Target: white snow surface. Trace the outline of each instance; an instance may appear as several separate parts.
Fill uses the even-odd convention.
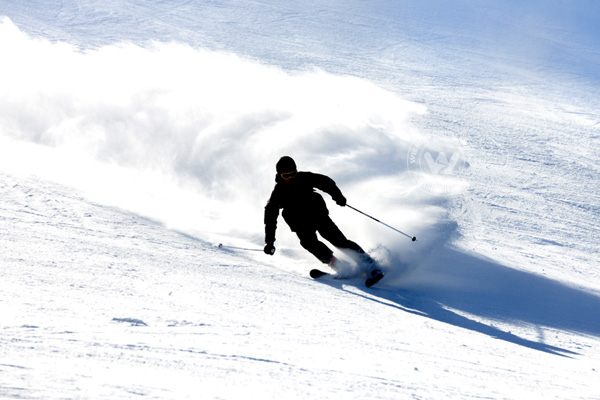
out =
[[[0,398],[37,399],[178,399],[305,398],[392,399],[489,398],[600,399],[600,160],[600,4],[590,0],[466,1],[269,1],[3,0],[0,4]],[[274,164],[281,155],[293,155],[301,169],[327,174],[337,182],[350,204],[419,239],[415,242],[325,197],[332,216],[342,230],[380,260],[387,277],[368,290],[362,278],[314,281],[307,274],[320,263],[303,250],[280,218],[274,257],[263,254],[263,209],[274,183]]]

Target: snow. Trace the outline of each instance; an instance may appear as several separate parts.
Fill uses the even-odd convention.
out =
[[[0,396],[4,398],[362,398],[385,399],[412,398],[599,398],[600,316],[599,101],[599,6],[595,1],[411,2],[290,2],[286,0],[221,2],[105,0],[67,1],[37,0],[0,3]],[[283,154],[293,155],[301,169],[324,173],[334,178],[352,205],[419,239],[415,242],[327,198],[332,216],[345,233],[381,260],[387,275],[376,287],[366,289],[362,279],[313,281],[307,271],[318,266],[280,219],[274,257],[263,255],[263,207],[273,185],[275,161]]]

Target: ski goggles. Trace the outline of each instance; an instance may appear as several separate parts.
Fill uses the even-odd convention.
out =
[[[282,179],[286,180],[286,181],[291,179],[297,176],[298,172],[298,171],[295,170],[290,172],[285,173],[281,173],[280,175]]]

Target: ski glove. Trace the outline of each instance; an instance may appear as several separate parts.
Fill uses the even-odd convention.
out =
[[[346,204],[346,199],[343,195],[339,195],[341,196],[336,199],[335,200],[337,205],[344,207]]]
[[[272,243],[267,243],[264,248],[264,253],[268,255],[272,255],[274,254],[276,249]]]

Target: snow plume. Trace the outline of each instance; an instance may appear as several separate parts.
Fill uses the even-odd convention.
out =
[[[425,112],[424,106],[403,100],[365,80],[347,76],[336,76],[319,70],[288,72],[241,58],[233,54],[203,50],[177,43],[152,43],[145,47],[123,43],[85,51],[63,43],[54,43],[26,36],[7,17],[0,21],[0,113],[1,167],[14,173],[30,173],[78,187],[94,199],[138,212],[175,228],[210,241],[227,235],[228,240],[261,246],[263,237],[262,210],[274,183],[275,163],[281,155],[293,155],[300,169],[323,173],[336,180],[351,204],[419,237],[421,246],[428,246],[443,225],[445,193],[432,194],[422,189],[422,171],[409,171],[411,149],[428,140],[413,129],[408,120]],[[366,248],[385,248],[391,260],[414,245],[408,239],[347,208],[342,209],[329,202],[333,217],[343,230]],[[296,239],[278,241],[282,249],[298,247]],[[291,235],[281,220],[278,239]]]

